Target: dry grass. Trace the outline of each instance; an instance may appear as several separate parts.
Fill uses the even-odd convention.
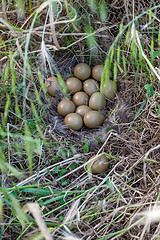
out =
[[[159,217],[160,205],[160,170],[159,166],[160,152],[160,73],[160,34],[159,30],[160,14],[160,8],[159,1],[87,1],[56,1],[37,2],[29,1],[17,16],[16,6],[2,0],[2,7],[0,19],[1,36],[0,41],[0,94],[1,98],[0,109],[0,161],[1,177],[0,200],[0,239],[61,239],[70,240],[84,239],[88,240],[117,239],[140,239],[151,240],[160,238],[160,221]],[[115,99],[109,102],[104,112],[106,116],[103,126],[98,129],[91,130],[84,128],[78,132],[69,130],[64,126],[62,118],[57,115],[56,108],[58,101],[64,97],[61,92],[55,99],[47,95],[44,86],[44,80],[51,75],[59,73],[59,81],[66,95],[64,80],[73,73],[74,66],[81,61],[86,62],[93,66],[97,64],[105,64],[105,71],[111,72],[111,78],[117,81],[118,89]],[[85,167],[89,158],[95,154],[100,154],[105,152],[109,159],[109,169],[104,173],[96,175],[88,174]]]

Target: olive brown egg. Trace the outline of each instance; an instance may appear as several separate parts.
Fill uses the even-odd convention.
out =
[[[83,126],[83,122],[82,118],[79,114],[75,113],[71,113],[67,115],[64,119],[64,124],[69,128],[75,130],[80,130]]]
[[[77,107],[76,112],[77,113],[81,115],[82,117],[89,111],[91,111],[91,108],[89,106],[85,105],[80,105],[82,106]]]
[[[109,99],[113,99],[117,90],[117,84],[111,80],[109,80],[105,83],[104,84],[102,89],[102,93]]]
[[[87,168],[88,172],[90,172],[94,174],[102,173],[103,172],[107,170],[108,169],[108,165],[109,165],[107,156],[105,154],[101,154],[103,155],[97,156],[95,155],[90,158],[89,160],[90,162],[87,164]],[[90,161],[92,159],[94,160]]]
[[[99,126],[103,123],[104,119],[104,118],[103,114],[97,111],[91,111],[87,112],[84,116],[84,124],[89,128],[95,128]]]
[[[90,96],[95,92],[99,91],[99,86],[98,82],[93,79],[86,79],[88,80],[84,81],[83,86],[84,93],[85,92]]]
[[[80,63],[76,65],[74,69],[74,73],[75,77],[81,80],[85,80],[90,77],[91,73],[91,69],[88,64],[84,63]]]
[[[106,101],[104,97],[104,95],[99,92],[96,92],[92,94],[89,100],[89,107],[94,110],[100,110],[104,109],[106,105]]]
[[[74,102],[76,106],[84,105],[88,105],[89,97],[85,92],[78,92],[74,94],[73,97],[73,102]]]
[[[58,78],[54,76],[51,77],[50,77],[46,80],[45,81],[45,86],[47,93],[51,95],[51,96],[55,96],[57,91],[61,88],[59,88]]]
[[[66,82],[67,90],[68,88],[69,92],[73,93],[73,94],[81,90],[82,88],[82,83],[79,79],[74,77],[71,77],[67,79]]]
[[[65,117],[67,114],[72,113],[74,112],[76,107],[75,106],[75,105],[72,101],[68,99],[65,99],[60,102],[59,103],[57,109],[58,113],[62,116]]]
[[[104,66],[102,65],[97,65],[93,67],[92,72],[92,76],[95,80],[100,81],[101,81],[101,76],[104,70]]]

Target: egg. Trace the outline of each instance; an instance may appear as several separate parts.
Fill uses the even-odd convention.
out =
[[[71,113],[73,113],[74,112],[76,108],[74,103],[71,101],[67,99],[64,99],[66,100],[62,100],[61,103],[60,101],[57,107],[57,110],[59,114],[60,115],[64,117],[68,114]]]
[[[91,73],[91,69],[88,64],[84,63],[80,63],[76,65],[74,69],[74,73],[75,77],[81,80],[85,80],[90,77]]]
[[[99,126],[103,123],[104,119],[104,118],[103,114],[97,111],[91,111],[87,112],[84,116],[84,124],[89,128],[95,128]]]
[[[102,89],[102,93],[109,99],[113,99],[117,90],[117,87],[116,82],[115,84],[112,80],[108,80],[106,84],[105,82]]]
[[[95,80],[100,81],[101,81],[101,76],[104,70],[104,66],[102,65],[97,65],[93,67],[92,72],[92,76]]]
[[[77,113],[81,115],[82,117],[89,111],[91,111],[91,108],[90,107],[85,105],[80,105],[82,106],[77,107],[76,112]]]
[[[57,91],[60,90],[58,80],[58,78],[54,76],[51,76],[53,77],[49,77],[46,81],[45,79],[45,84],[44,84],[48,94],[52,95],[50,96],[55,96]]]
[[[79,130],[81,129],[83,125],[83,121],[81,116],[79,114],[75,113],[71,113],[67,115],[64,119],[64,124],[67,125],[68,128],[75,130]]]
[[[69,91],[70,92],[74,94],[75,93],[81,90],[82,88],[82,83],[78,78],[72,77],[70,79],[69,77],[66,81],[66,84],[67,88]]]
[[[98,82],[92,79],[90,79],[86,80],[83,84],[83,88],[84,92],[85,92],[90,96],[95,92],[99,91],[99,86]]]
[[[107,156],[104,154],[96,157],[96,155],[95,155],[88,160],[94,159],[92,161],[87,164],[87,170],[92,173],[95,174],[101,173],[107,170],[108,169],[108,165],[109,165]]]
[[[106,101],[104,97],[104,95],[99,92],[96,92],[92,94],[89,101],[89,107],[94,110],[100,110],[104,109],[106,105]]]
[[[85,92],[78,92],[74,94],[73,97],[73,102],[74,102],[76,106],[84,105],[88,105],[89,97]]]

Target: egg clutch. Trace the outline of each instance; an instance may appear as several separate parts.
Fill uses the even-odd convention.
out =
[[[106,106],[106,99],[113,99],[117,90],[116,84],[111,80],[107,81],[103,86],[102,94],[99,89],[99,85],[101,80],[101,76],[104,70],[104,65],[98,65],[94,66],[92,70],[86,63],[80,63],[75,66],[74,71],[74,76],[66,79],[66,86],[68,90],[72,97],[72,100],[66,99],[60,101],[57,107],[57,111],[64,119],[64,124],[69,128],[75,130],[80,130],[84,125],[89,128],[95,128],[101,125],[104,121],[104,117],[101,112]],[[58,90],[60,90],[57,77],[54,76],[49,78],[45,81],[45,85],[47,93],[54,97],[55,97]]]

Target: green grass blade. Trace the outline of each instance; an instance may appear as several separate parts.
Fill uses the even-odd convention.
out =
[[[142,109],[143,109],[147,102],[147,100],[145,100],[141,105],[135,116],[128,129],[129,130],[133,124],[135,120],[139,115]]]
[[[32,143],[33,141],[29,128],[27,124],[25,124],[25,146],[27,158],[29,168],[30,174],[32,171],[32,167],[33,151],[33,143]]]
[[[5,127],[7,123],[8,115],[9,108],[11,104],[10,97],[8,94],[6,96],[7,98],[5,106],[4,114],[3,121],[3,126]]]

